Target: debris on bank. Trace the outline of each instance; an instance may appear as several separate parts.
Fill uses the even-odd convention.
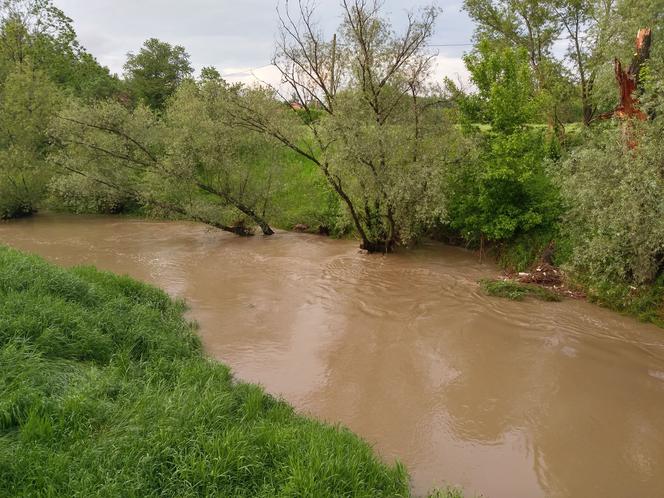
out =
[[[480,284],[487,294],[514,300],[522,300],[528,296],[547,301],[561,301],[563,297],[582,300],[586,297],[584,293],[569,286],[565,283],[564,273],[559,269],[548,263],[541,263],[529,272],[507,273],[497,279],[481,280]]]

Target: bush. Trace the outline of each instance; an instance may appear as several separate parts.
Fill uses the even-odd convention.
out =
[[[40,179],[33,175],[13,175],[5,171],[0,177],[0,219],[8,219],[29,216],[35,212],[43,191],[42,183]]]
[[[60,97],[59,91],[43,72],[37,70],[27,62],[14,64],[5,80],[0,82],[0,219],[12,218],[29,215],[36,211],[37,204],[43,194],[49,173],[45,157],[51,146],[46,131],[49,121],[59,105]]]
[[[80,175],[74,174],[55,177],[48,186],[50,197],[50,202],[54,207],[77,213],[87,213],[114,214],[136,209],[138,205],[137,201],[129,194]]]
[[[589,281],[605,281],[637,285],[652,282],[664,268],[664,145],[662,119],[657,122],[633,124],[630,132],[614,124],[586,132],[586,144],[576,149],[562,165],[560,173],[560,185],[568,208],[563,229],[571,241],[573,248],[569,266],[573,273]],[[627,143],[635,139],[639,144],[633,150]],[[626,140],[625,133],[632,137]]]
[[[560,213],[559,193],[544,168],[548,150],[542,131],[524,129],[508,135],[498,134],[488,137],[478,162],[465,164],[451,172],[448,181],[448,217],[451,227],[457,230],[468,240],[475,243],[482,240],[493,241],[508,241],[534,230],[552,230]]]
[[[471,243],[496,242],[507,242],[534,231],[546,233],[552,231],[560,213],[559,195],[545,167],[548,159],[556,153],[544,130],[529,124],[537,120],[537,104],[542,97],[533,85],[534,75],[525,50],[506,47],[497,49],[486,40],[481,40],[473,51],[464,58],[477,89],[477,93],[457,96],[465,131],[476,136],[479,143],[478,158],[464,161],[447,176],[448,224]],[[491,131],[478,132],[475,126],[468,125],[479,120]]]

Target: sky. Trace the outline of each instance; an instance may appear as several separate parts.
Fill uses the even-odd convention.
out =
[[[204,66],[215,66],[229,82],[241,81],[247,83],[262,80],[273,84],[278,83],[278,72],[269,63],[273,55],[277,29],[276,0],[53,0],[71,18],[83,46],[114,73],[121,74],[127,53],[138,51],[145,40],[152,37],[177,45],[182,45],[190,55],[192,64],[197,72]],[[473,23],[461,9],[462,0],[439,0],[435,3],[443,10],[430,43],[447,45],[469,44],[474,30]],[[447,75],[456,81],[468,82],[468,76],[460,56],[472,47],[465,45],[450,47],[434,47],[438,54],[433,79],[440,82]],[[317,16],[324,31],[331,34],[341,21],[339,0],[317,0]],[[431,0],[384,0],[384,9],[397,31],[402,26],[405,11],[424,5]]]

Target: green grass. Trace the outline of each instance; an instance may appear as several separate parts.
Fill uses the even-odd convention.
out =
[[[0,246],[0,496],[120,496],[329,497],[409,497],[409,479],[402,464],[386,465],[377,458],[370,446],[344,428],[328,425],[297,415],[289,405],[266,394],[260,387],[236,381],[226,366],[204,358],[194,327],[183,318],[184,304],[171,301],[164,292],[129,279],[87,268],[63,270],[36,258]]]
[[[270,205],[273,212],[270,218],[275,227],[286,229],[292,229],[295,225],[302,224],[309,226],[311,232],[317,232],[320,227],[324,227],[332,235],[341,236],[348,232],[350,227],[343,214],[338,196],[331,188],[316,165],[298,155],[294,152],[286,150],[281,157],[284,170],[282,174],[280,186],[273,195]]]
[[[588,278],[577,280],[574,283],[584,290],[587,294],[589,301],[627,315],[633,316],[644,322],[648,322],[664,328],[664,275],[660,275],[655,281],[638,287],[633,286],[623,283],[618,283],[605,280],[592,280]]]
[[[509,280],[481,280],[480,284],[483,290],[489,295],[499,297],[507,298],[511,300],[520,301],[527,297],[533,297],[539,300],[551,302],[557,302],[563,300],[560,296],[554,292],[543,287],[531,284],[525,284]]]

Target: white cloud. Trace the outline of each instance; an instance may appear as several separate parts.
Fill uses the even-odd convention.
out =
[[[468,87],[470,84],[470,74],[467,69],[463,60],[461,57],[449,57],[440,55],[435,57],[434,68],[432,74],[433,83],[442,83],[445,77],[452,79],[455,83],[459,83],[464,87]]]
[[[236,67],[227,67],[220,69],[223,78],[230,83],[241,83],[250,86],[267,84],[275,88],[278,88],[288,94],[288,89],[282,87],[281,82],[281,75],[278,69],[272,65],[266,65],[258,68]],[[430,79],[430,83],[434,85],[438,84],[442,84],[446,77],[465,88],[471,87],[470,74],[466,68],[463,59],[459,57],[451,57],[438,55],[435,58]]]
[[[242,83],[249,86],[267,84],[276,88],[280,86],[281,80],[281,75],[278,69],[273,65],[268,65],[258,68],[224,68],[221,72],[223,78],[230,83]]]

